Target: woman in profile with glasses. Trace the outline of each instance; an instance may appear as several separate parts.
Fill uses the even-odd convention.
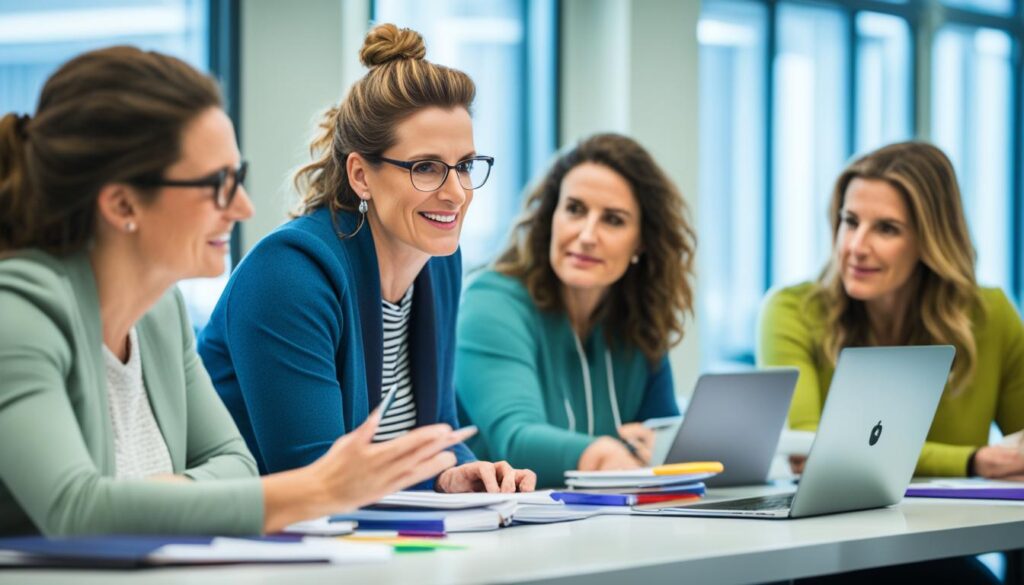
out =
[[[536,470],[540,486],[562,485],[564,471],[626,469],[649,464],[655,435],[641,421],[678,414],[667,350],[682,338],[684,314],[692,310],[693,294],[691,283],[696,241],[678,189],[643,147],[626,136],[604,134],[590,137],[560,155],[529,196],[508,244],[492,267],[468,284],[459,317],[456,380],[459,402],[466,420],[481,428],[471,445],[478,455],[498,457]]]
[[[325,116],[311,150],[315,161],[300,170],[295,180],[302,197],[295,219],[276,230],[253,248],[234,273],[200,338],[200,352],[219,392],[264,473],[292,469],[319,458],[337,439],[359,426],[392,388],[397,396],[383,415],[374,439],[384,443],[424,425],[441,421],[456,426],[453,374],[455,320],[461,285],[460,231],[474,193],[487,180],[493,159],[476,153],[469,110],[476,90],[466,73],[424,61],[425,47],[419,33],[384,23],[367,35],[360,57],[369,70]],[[533,489],[534,475],[503,463],[477,462],[466,446],[453,448],[460,464],[421,486],[442,491],[513,491]]]
[[[43,86],[34,117],[7,114],[0,119],[0,480],[0,535],[43,533],[49,535],[117,533],[254,534],[277,531],[294,522],[365,505],[391,492],[435,475],[456,462],[444,449],[465,437],[442,424],[424,428],[385,445],[373,444],[377,417],[332,445],[308,466],[263,478],[197,356],[192,331],[176,280],[221,275],[231,227],[252,214],[232,124],[224,112],[216,82],[176,58],[127,46],[88,52],[64,64]]]

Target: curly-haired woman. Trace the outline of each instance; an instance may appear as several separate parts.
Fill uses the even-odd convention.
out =
[[[462,415],[481,429],[473,447],[479,456],[506,459],[514,466],[527,466],[536,471],[539,485],[560,485],[565,469],[599,470],[637,467],[648,462],[654,435],[640,423],[643,419],[678,414],[667,350],[682,338],[684,314],[691,311],[695,235],[687,220],[685,204],[678,190],[643,147],[628,137],[606,134],[589,137],[559,157],[529,197],[508,246],[493,266],[468,284],[460,311],[457,335],[456,386]]]

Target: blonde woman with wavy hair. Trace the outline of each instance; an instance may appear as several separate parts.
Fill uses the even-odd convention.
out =
[[[460,231],[474,193],[488,178],[493,158],[476,153],[470,110],[476,88],[466,73],[426,61],[424,41],[417,32],[382,23],[370,31],[359,56],[369,71],[354,84],[340,104],[326,112],[311,150],[314,161],[300,170],[295,180],[302,198],[295,218],[262,240],[236,269],[198,343],[218,392],[237,423],[262,472],[297,468],[322,455],[338,438],[357,429],[392,388],[397,394],[390,408],[382,413],[373,441],[394,442],[437,422],[457,427],[453,381],[454,329],[461,284]],[[419,486],[445,492],[531,490],[535,479],[531,471],[514,469],[507,463],[478,461],[464,444],[453,449],[459,463]]]
[[[760,321],[758,364],[798,366],[801,374],[788,419],[793,429],[816,430],[839,352],[843,347],[945,344],[956,346],[956,356],[946,391],[938,409],[916,469],[917,475],[1006,477],[1024,474],[1024,458],[1017,449],[987,445],[990,425],[994,420],[1004,435],[1024,429],[1024,325],[1002,290],[977,286],[975,275],[975,251],[970,239],[953,165],[941,150],[924,142],[908,142],[885,146],[852,162],[836,180],[830,208],[834,244],[833,253],[818,281],[781,289],[768,295]],[[791,462],[800,471],[802,459]]]
[[[559,156],[528,198],[507,246],[494,265],[468,285],[459,317],[456,386],[464,418],[480,427],[480,436],[472,445],[479,455],[508,459],[514,465],[531,466],[544,486],[561,485],[565,469],[624,469],[649,464],[654,434],[641,423],[648,418],[678,414],[667,351],[682,339],[684,316],[692,310],[695,239],[681,194],[648,152],[634,140],[613,133],[590,136]]]

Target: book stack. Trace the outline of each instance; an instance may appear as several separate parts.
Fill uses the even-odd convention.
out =
[[[551,497],[568,505],[612,506],[635,506],[651,504],[671,505],[685,505],[701,499],[706,491],[703,481],[722,472],[724,468],[720,462],[688,462],[626,471],[569,471],[565,473],[568,490],[554,492]]]

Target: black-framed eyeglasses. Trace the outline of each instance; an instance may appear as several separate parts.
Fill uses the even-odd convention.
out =
[[[440,189],[446,180],[450,170],[455,170],[460,184],[464,189],[473,190],[482,187],[487,181],[495,158],[488,156],[475,156],[450,165],[442,161],[434,159],[424,159],[409,161],[403,161],[380,156],[371,156],[370,158],[391,164],[409,170],[412,185],[419,191],[431,192]]]
[[[248,165],[248,161],[243,161],[235,168],[223,168],[207,176],[196,179],[185,180],[158,178],[141,178],[131,182],[136,185],[147,187],[186,187],[209,188],[213,189],[215,206],[219,209],[226,209],[231,205],[237,193],[239,185],[243,184],[246,176]]]

